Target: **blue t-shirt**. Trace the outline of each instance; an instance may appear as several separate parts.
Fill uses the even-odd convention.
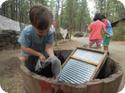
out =
[[[21,33],[21,34],[18,40],[19,44],[22,46],[31,48],[37,51],[42,53],[42,54],[46,55],[45,48],[46,44],[52,44],[54,40],[54,37],[52,31],[49,31],[47,35],[43,37],[39,37],[36,32],[36,30],[35,32],[32,26],[33,25],[28,25],[30,26],[25,27]],[[22,50],[22,54],[21,52],[22,56],[28,56],[29,54],[23,51]]]
[[[110,21],[106,21],[108,22],[106,29],[108,33],[112,36],[113,35],[112,26]]]

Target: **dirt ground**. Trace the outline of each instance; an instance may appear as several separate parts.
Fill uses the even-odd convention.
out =
[[[19,68],[20,63],[18,59],[19,54],[20,50],[18,49],[12,49],[10,50],[6,50],[0,51],[0,84],[4,90],[8,92],[9,93],[23,93],[23,80],[20,72],[21,72]],[[116,61],[120,63],[123,69],[124,72],[125,70],[125,56],[124,58],[125,52],[125,42],[112,42],[110,46],[111,55],[110,56]],[[79,46],[82,46],[87,44],[88,40],[87,38],[73,38],[71,41],[67,40],[63,41],[63,40],[58,42],[56,47],[54,48],[57,49],[64,49],[68,50],[70,49],[74,49]],[[124,82],[125,78],[123,78],[122,84],[124,84]]]

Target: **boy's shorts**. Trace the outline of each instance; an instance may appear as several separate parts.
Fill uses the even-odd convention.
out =
[[[105,35],[104,38],[103,42],[103,46],[108,46],[111,40],[111,38],[109,36]]]
[[[95,42],[96,44],[96,46],[99,47],[101,46],[102,39],[96,39],[94,40],[90,40],[89,44],[90,46],[91,47]]]

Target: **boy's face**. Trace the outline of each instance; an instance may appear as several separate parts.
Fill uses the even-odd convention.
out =
[[[40,31],[39,29],[35,28],[35,30],[38,36],[43,37],[41,36],[46,36],[49,30],[49,26],[47,29]]]

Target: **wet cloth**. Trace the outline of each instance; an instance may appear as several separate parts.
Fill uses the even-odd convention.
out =
[[[47,72],[45,71],[44,70],[49,66],[50,66],[49,71],[51,71],[53,75],[54,76],[58,76],[59,73],[61,68],[61,62],[55,55],[54,57],[50,57],[44,62],[42,62],[38,59],[37,63],[35,67],[35,71],[41,73],[42,74]]]
[[[26,67],[32,72],[36,73],[40,75],[48,77],[51,77],[56,76],[54,77],[58,76],[59,72],[60,74],[61,66],[61,62],[56,56],[52,57],[50,57],[45,61],[47,62],[42,62],[37,58],[39,57],[33,56],[29,56],[27,61],[25,63]]]

